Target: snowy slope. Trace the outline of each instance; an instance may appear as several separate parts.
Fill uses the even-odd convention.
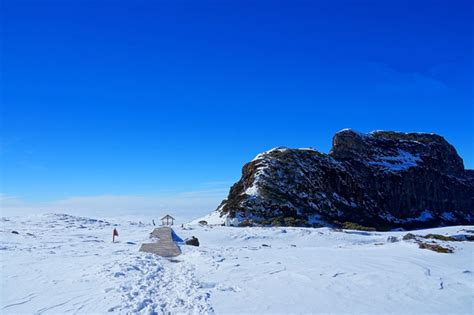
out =
[[[474,299],[474,242],[451,242],[454,254],[442,254],[420,249],[412,242],[400,241],[391,243],[386,240],[388,236],[402,237],[406,232],[378,232],[336,231],[325,228],[239,228],[191,225],[174,229],[182,239],[193,235],[199,238],[202,247],[183,247],[183,254],[172,261],[138,252],[141,243],[147,240],[153,226],[122,219],[102,221],[65,215],[50,214],[2,219],[0,229],[1,273],[0,314],[60,313],[193,313],[251,313],[255,314],[272,313],[393,314],[472,314]],[[437,233],[450,235],[463,233],[474,228],[461,226],[417,231],[417,234]],[[119,243],[111,244],[111,234],[114,227],[119,231]],[[13,229],[21,234],[12,234]]]

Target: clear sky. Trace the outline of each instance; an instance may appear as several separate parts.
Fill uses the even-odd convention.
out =
[[[376,129],[440,133],[455,146],[468,168],[474,168],[473,7],[472,1],[197,1],[3,0],[1,11],[1,187],[3,208],[42,206],[52,208],[58,205],[71,209],[133,207],[137,209],[180,206],[179,202],[188,202],[188,207],[212,211],[240,175],[242,165],[260,152],[276,146],[313,147],[325,153],[330,149],[332,135],[341,128],[351,128],[364,132]]]

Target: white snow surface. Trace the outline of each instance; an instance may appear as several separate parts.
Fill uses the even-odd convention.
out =
[[[225,224],[227,218],[227,214],[225,214],[221,216],[221,212],[218,210],[222,209],[220,208],[203,217],[197,219],[190,222],[191,225],[199,224],[200,221],[205,221],[210,225],[220,225]]]
[[[121,314],[204,314],[208,313],[225,314],[327,313],[336,314],[472,314],[474,299],[474,242],[449,242],[454,249],[454,254],[442,254],[418,248],[415,243],[399,240],[407,232],[378,232],[338,231],[327,228],[236,228],[232,227],[188,225],[174,227],[176,233],[183,239],[193,235],[199,238],[201,247],[182,246],[183,254],[171,260],[138,251],[141,243],[149,241],[148,235],[154,227],[150,224],[141,224],[136,220],[112,219],[103,221],[66,215],[51,214],[20,217],[9,217],[0,219],[0,254],[1,273],[0,314],[61,314],[65,313],[94,314],[116,313]],[[445,235],[466,234],[473,226],[458,226],[416,231],[416,234],[436,233]],[[118,243],[111,243],[113,227],[119,231]],[[394,236],[395,240],[387,241],[388,236]]]
[[[284,152],[288,150],[288,148],[286,147],[276,147],[274,148],[273,148],[264,152],[257,154],[253,160],[251,161],[254,161],[259,160],[263,158],[267,155],[275,151]]]
[[[428,210],[424,210],[417,218],[413,219],[408,219],[405,221],[422,221],[420,222],[428,221],[434,218],[433,217],[432,213]]]
[[[271,153],[276,151],[280,152],[284,152],[291,149],[287,148],[289,147],[276,147],[258,154],[255,157],[252,161],[254,161],[262,159],[267,155]],[[297,150],[308,151],[316,151],[314,148],[310,147],[304,147],[302,148],[297,148]]]
[[[398,171],[405,170],[412,167],[417,166],[417,162],[421,161],[421,159],[418,155],[414,155],[402,149],[398,149],[398,155],[394,156],[383,156],[379,157],[374,161],[369,162],[368,164],[381,166],[391,171]]]

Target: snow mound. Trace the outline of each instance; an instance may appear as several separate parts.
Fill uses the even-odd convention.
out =
[[[194,225],[198,225],[200,221],[206,221],[208,225],[221,225],[225,224],[227,216],[225,213],[222,217],[218,208],[216,211],[214,211],[207,215],[203,217],[194,220],[189,223],[189,224]]]

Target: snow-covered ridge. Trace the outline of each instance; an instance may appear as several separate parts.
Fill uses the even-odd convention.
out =
[[[252,159],[252,161],[256,161],[262,159],[273,152],[285,152],[289,150],[293,150],[310,151],[316,151],[315,149],[310,147],[302,148],[291,149],[287,147],[276,147],[258,154]]]
[[[424,135],[428,135],[432,136],[437,134],[434,133],[426,132],[408,132],[396,131],[380,130],[382,129],[377,130],[373,130],[367,133],[361,132],[351,128],[344,128],[335,133],[348,132],[352,132],[362,136],[371,136],[378,133],[388,133],[386,132],[401,134],[406,135],[413,134]]]
[[[339,131],[335,133],[337,134],[346,132],[350,132],[358,135],[363,138],[366,137],[371,137],[372,135],[372,133],[366,133],[360,132],[356,130],[349,128],[345,128],[340,130]]]
[[[425,132],[407,132],[397,131],[379,130],[374,130],[372,131],[371,131],[367,134],[373,135],[373,134],[390,132],[400,134],[407,135],[412,134],[423,135],[436,136],[436,134],[435,133]]]
[[[277,147],[270,149],[261,153],[257,154],[254,159],[251,160],[254,161],[259,160],[263,158],[267,155],[273,152],[284,152],[288,150],[290,148],[284,147]]]

